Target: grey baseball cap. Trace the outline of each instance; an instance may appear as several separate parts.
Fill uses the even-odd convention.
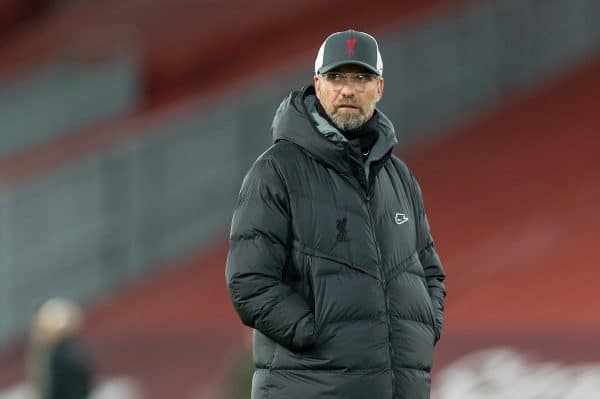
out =
[[[360,65],[381,76],[383,73],[383,64],[378,44],[375,38],[366,33],[353,30],[333,33],[327,37],[319,49],[315,62],[315,74],[325,73],[341,65],[349,64]]]

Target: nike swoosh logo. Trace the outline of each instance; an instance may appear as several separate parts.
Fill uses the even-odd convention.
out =
[[[399,225],[404,223],[408,221],[408,217],[405,214],[401,213],[396,213],[394,219],[395,223]]]

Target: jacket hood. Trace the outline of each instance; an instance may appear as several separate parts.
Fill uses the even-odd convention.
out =
[[[272,125],[273,141],[286,140],[302,147],[316,159],[336,169],[341,173],[351,173],[351,162],[360,163],[361,154],[358,146],[352,146],[340,132],[318,113],[316,106],[317,100],[314,87],[311,85],[296,91],[292,91],[282,102],[276,112]],[[376,109],[377,124],[379,137],[373,146],[365,163],[365,168],[368,172],[369,164],[382,158],[392,149],[397,142],[394,128],[390,120],[380,111]]]

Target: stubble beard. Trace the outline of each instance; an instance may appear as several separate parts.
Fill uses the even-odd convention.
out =
[[[342,102],[336,106],[332,105],[329,107],[323,107],[331,120],[340,131],[345,131],[357,129],[367,122],[374,113],[374,107],[368,107],[364,110],[359,106],[355,99],[351,98],[343,99]],[[339,112],[339,107],[344,105],[356,107],[359,112]]]
[[[330,116],[336,127],[342,131],[352,130],[361,127],[367,120],[366,115],[361,111],[356,113],[352,112],[347,112],[341,113],[335,112]]]

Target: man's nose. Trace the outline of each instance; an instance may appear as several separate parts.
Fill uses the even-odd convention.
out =
[[[347,80],[346,80],[342,86],[340,92],[341,95],[345,97],[353,97],[355,94],[355,88],[353,84]]]

